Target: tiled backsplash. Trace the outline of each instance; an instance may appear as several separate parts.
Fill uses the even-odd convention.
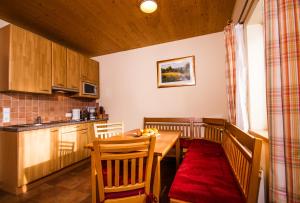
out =
[[[66,120],[65,113],[71,112],[71,109],[76,108],[82,108],[87,106],[91,106],[96,107],[96,100],[86,99],[73,98],[61,93],[57,93],[50,95],[41,95],[18,93],[0,93],[0,126],[4,126],[20,124],[33,123],[38,116],[41,116],[43,122],[53,121],[60,120]],[[10,123],[3,123],[3,107],[7,107],[10,108]]]

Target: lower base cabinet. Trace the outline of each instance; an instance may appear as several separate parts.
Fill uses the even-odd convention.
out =
[[[94,134],[94,123],[104,123],[107,121],[101,121],[97,122],[93,122],[50,128],[20,132],[10,132],[0,131],[0,189],[12,193],[16,193],[18,189],[27,184],[46,176],[63,168],[69,166],[90,156],[90,150],[83,148],[86,144],[91,143],[95,139]]]
[[[88,157],[89,155],[84,148],[85,145],[88,144],[88,125],[86,124],[81,124],[83,125],[68,126],[61,129],[59,145],[60,157],[60,167],[63,168],[79,161]]]
[[[56,171],[60,169],[59,156],[58,145],[59,137],[59,133],[58,129],[40,129],[42,130],[27,131],[19,133],[18,140],[19,138],[18,169],[18,186],[24,185],[47,175]]]

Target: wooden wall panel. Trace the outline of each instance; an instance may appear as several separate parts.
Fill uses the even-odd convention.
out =
[[[37,0],[25,1],[20,1],[2,0],[0,6],[0,18],[28,29],[57,42],[61,42],[69,47],[82,52],[90,56],[102,55],[156,44],[173,41],[206,34],[223,31],[227,22],[231,17],[235,0],[158,0],[158,8],[156,12],[149,14],[142,13],[139,8],[139,1],[135,0],[108,0],[102,1],[86,0],[60,1],[62,0],[42,1]]]

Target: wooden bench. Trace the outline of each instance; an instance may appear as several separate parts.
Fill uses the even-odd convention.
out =
[[[253,203],[257,201],[260,177],[260,168],[261,148],[262,144],[261,140],[250,135],[242,131],[235,126],[227,122],[223,119],[203,118],[204,119],[196,118],[144,118],[144,127],[155,127],[161,130],[181,130],[182,132],[181,138],[189,143],[187,146],[196,141],[193,140],[199,139],[206,140],[212,143],[218,143],[223,152],[229,166],[237,187],[242,196],[244,201],[248,203]],[[177,199],[170,195],[170,202],[193,202],[193,200],[183,199]],[[181,168],[184,168],[185,160],[183,162],[179,169],[172,186],[176,183],[176,177],[181,175]],[[186,190],[186,194],[185,197],[189,197],[189,190]],[[201,142],[196,145],[201,148]],[[197,168],[192,169],[197,171]],[[196,146],[192,145],[194,149]],[[187,156],[189,151],[188,149]]]
[[[156,128],[159,130],[170,130],[183,131],[180,137],[181,147],[183,148],[187,148],[191,140],[196,139],[203,139],[201,138],[212,140],[216,142],[221,143],[221,136],[224,130],[226,120],[222,119],[214,118],[150,118],[144,117],[144,128]]]

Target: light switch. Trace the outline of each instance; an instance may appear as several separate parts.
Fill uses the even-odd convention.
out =
[[[3,108],[3,123],[5,123],[10,122],[10,108]]]

